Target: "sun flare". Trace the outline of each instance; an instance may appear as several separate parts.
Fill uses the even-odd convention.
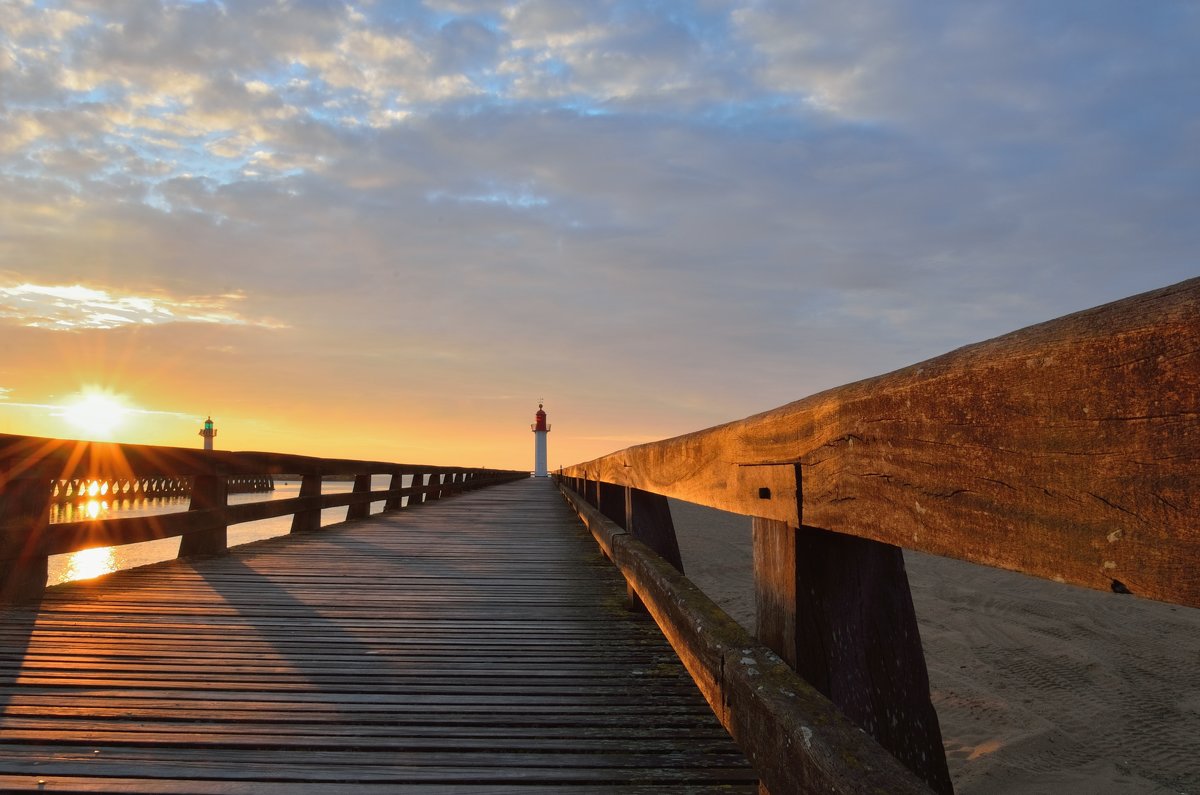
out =
[[[124,423],[131,410],[126,404],[122,396],[103,389],[89,388],[84,390],[63,406],[63,417],[68,423],[82,431],[85,437],[109,439]]]

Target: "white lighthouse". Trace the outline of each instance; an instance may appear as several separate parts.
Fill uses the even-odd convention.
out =
[[[203,427],[198,433],[204,438],[204,450],[209,451],[213,450],[213,440],[217,433],[210,415],[206,420]]]
[[[550,428],[546,420],[547,416],[543,408],[543,404],[539,401],[539,408],[535,415],[535,422],[531,427],[535,437],[534,456],[534,477],[544,477],[548,476],[547,463],[547,438]]]

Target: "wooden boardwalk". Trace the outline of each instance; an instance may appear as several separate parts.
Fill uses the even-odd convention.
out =
[[[52,792],[277,793],[756,792],[756,779],[651,620],[625,611],[625,584],[549,481],[528,479],[324,530],[238,548],[226,556],[192,562],[178,561],[112,575],[100,582],[50,588],[39,606],[0,610],[0,789]]]

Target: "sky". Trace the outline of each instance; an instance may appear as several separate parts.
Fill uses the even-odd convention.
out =
[[[0,432],[196,447],[205,415],[217,422],[217,447],[404,462],[530,468],[533,412],[545,399],[551,467],[750,415],[843,383],[893,370],[972,342],[1200,274],[1200,8],[1194,0],[877,0],[870,2],[603,0],[563,2],[263,0],[0,0]]]

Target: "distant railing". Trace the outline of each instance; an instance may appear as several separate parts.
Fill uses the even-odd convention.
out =
[[[56,480],[52,487],[51,498],[53,503],[60,505],[83,502],[93,499],[134,501],[144,499],[164,497],[170,498],[190,496],[191,490],[191,478],[185,476],[169,477],[159,475],[155,476],[103,480],[92,478],[76,478]],[[228,494],[262,493],[274,490],[273,476],[267,475],[231,476],[226,479]]]
[[[936,791],[952,791],[900,548],[904,547],[1068,583],[1200,608],[1200,278],[1018,331],[882,376],[839,387],[746,419],[656,443],[640,445],[559,471],[560,483],[666,633],[717,711],[774,793],[845,788],[855,768],[875,757],[851,735],[833,735],[816,725],[812,704],[789,710],[779,691],[816,690]],[[758,639],[801,676],[764,678],[764,662],[737,644],[751,642],[707,613],[710,609],[662,559],[679,561],[665,496],[752,516]],[[724,640],[698,626],[722,627]]]
[[[254,452],[221,452],[179,448],[87,442],[0,434],[0,601],[36,600],[46,585],[48,556],[102,546],[119,545],[180,536],[180,558],[216,554],[226,550],[229,525],[292,514],[291,533],[318,530],[322,509],[347,505],[347,520],[367,517],[372,502],[384,501],[385,512],[434,500],[459,492],[529,477],[527,472],[460,467],[403,464]],[[148,478],[185,479],[191,482],[189,510],[174,513],[49,524],[50,504],[60,481],[135,481]],[[228,505],[229,482],[287,473],[302,476],[299,497]],[[325,475],[353,476],[352,492],[321,493]],[[372,475],[391,476],[388,489],[371,490]],[[404,477],[411,476],[411,485],[403,486]]]

